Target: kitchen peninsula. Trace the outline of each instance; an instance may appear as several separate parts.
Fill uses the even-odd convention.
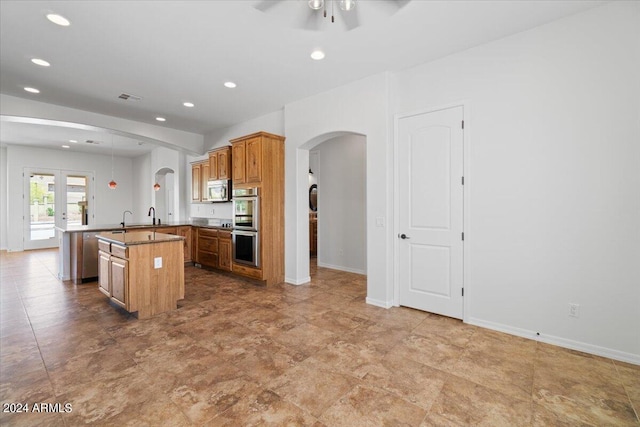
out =
[[[99,251],[99,290],[110,298],[112,302],[130,312],[138,312],[138,319],[147,318],[160,313],[176,309],[177,301],[184,298],[184,282],[183,243],[184,237],[152,231],[130,231],[125,233],[116,231],[97,234]]]

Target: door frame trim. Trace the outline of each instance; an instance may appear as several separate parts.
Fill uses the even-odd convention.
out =
[[[393,237],[397,236],[399,232],[400,209],[398,196],[399,192],[399,120],[406,118],[453,108],[462,107],[462,114],[464,123],[463,136],[463,174],[464,178],[463,193],[463,230],[465,235],[463,245],[463,286],[464,290],[463,305],[463,322],[467,323],[470,311],[472,291],[471,276],[469,271],[470,255],[469,239],[472,238],[470,219],[471,217],[470,202],[471,186],[473,181],[471,177],[470,151],[471,131],[471,103],[468,99],[401,113],[396,113],[393,117],[393,154],[394,158],[393,167],[394,186],[393,199]],[[400,293],[399,272],[399,240],[394,237],[393,252],[393,306],[399,306]]]

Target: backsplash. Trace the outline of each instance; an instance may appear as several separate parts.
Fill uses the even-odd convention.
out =
[[[216,219],[225,219],[232,218],[232,203],[192,203],[190,206],[190,217],[193,219],[197,218]]]

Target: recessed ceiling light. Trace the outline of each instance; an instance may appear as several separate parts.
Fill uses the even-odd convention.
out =
[[[70,139],[69,142],[74,143],[78,143],[78,141],[73,139]]]
[[[50,65],[51,64],[47,61],[42,59],[37,58],[33,58],[32,60],[31,58],[31,62],[37,65],[45,67],[49,67]]]
[[[319,50],[315,50],[310,55],[312,59],[317,60],[321,60],[325,58],[325,54],[323,51]]]
[[[166,120],[165,118],[161,117],[156,117],[156,120],[161,122],[165,122]]]
[[[35,88],[29,87],[25,87],[24,90],[28,92],[36,94],[40,93],[40,90],[39,90]]]
[[[63,148],[67,149],[71,147],[68,145],[62,145],[62,149]]]
[[[185,102],[182,104],[186,107],[190,107],[188,108],[194,107],[194,104],[190,102]]]
[[[68,26],[70,25],[70,21],[64,17],[58,14],[51,13],[46,15],[47,19],[56,24],[62,26]]]
[[[228,88],[236,88],[236,83],[229,81],[228,81],[224,83],[224,86]]]

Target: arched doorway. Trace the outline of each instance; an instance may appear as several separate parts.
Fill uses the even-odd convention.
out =
[[[176,196],[175,185],[175,173],[173,169],[167,168],[162,168],[155,172],[154,188],[155,192],[155,201],[156,217],[159,218],[166,223],[176,220],[176,213],[179,208],[178,200]]]
[[[308,189],[307,207],[309,219],[308,244],[300,250],[307,248],[306,258],[312,257],[309,262],[310,277],[316,266],[362,274],[366,274],[367,247],[366,242],[366,136],[352,132],[334,132],[317,137],[302,146],[309,164],[307,181],[305,185]]]

